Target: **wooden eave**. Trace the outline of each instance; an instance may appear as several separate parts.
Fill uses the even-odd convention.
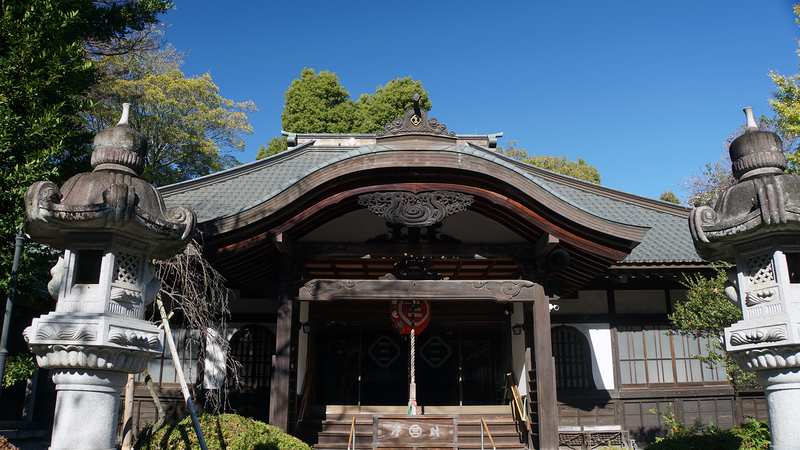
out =
[[[470,210],[490,217],[534,243],[546,232],[560,239],[560,246],[570,252],[571,260],[569,268],[557,274],[545,275],[550,279],[557,279],[569,286],[581,286],[598,276],[612,264],[623,259],[641,240],[648,229],[609,221],[587,213],[560,200],[521,174],[482,158],[455,152],[417,150],[413,151],[383,151],[354,157],[325,167],[304,178],[273,198],[242,213],[199,224],[205,238],[206,252],[223,274],[242,290],[256,294],[262,287],[264,278],[277,276],[280,254],[273,242],[277,236],[286,236],[295,241],[320,226],[349,212],[363,208],[357,204],[358,196],[365,193],[388,191],[410,191],[415,193],[438,190],[456,191],[475,196],[475,201]],[[380,259],[365,260],[361,271],[367,274],[377,274],[382,270],[369,267],[400,257],[407,248],[397,244],[394,255],[386,245]],[[517,255],[513,258],[518,267],[513,272],[520,277],[532,269],[522,267],[526,260],[530,263],[534,255]],[[356,260],[362,257],[356,249],[349,254],[338,255],[345,259]],[[369,245],[371,255],[377,247],[371,244],[351,243],[352,248]],[[435,253],[430,249],[417,249],[429,254],[442,253],[437,245]],[[488,278],[495,278],[490,272],[482,275]]]
[[[237,214],[201,223],[198,227],[208,240],[221,238],[228,234],[235,234],[265,222],[276,225],[288,221],[326,199],[336,197],[330,190],[339,191],[367,186],[402,184],[407,186],[457,183],[489,192],[503,193],[502,197],[519,200],[528,204],[540,214],[577,231],[590,232],[591,239],[606,242],[621,252],[626,253],[642,240],[648,228],[613,222],[590,214],[559,199],[523,175],[484,158],[458,152],[418,150],[414,151],[385,151],[363,154],[332,164],[314,172],[263,203]]]

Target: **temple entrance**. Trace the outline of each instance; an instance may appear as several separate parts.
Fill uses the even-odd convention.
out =
[[[317,385],[317,403],[327,405],[352,405],[360,407],[405,407],[408,402],[410,371],[409,337],[399,335],[385,316],[336,321],[332,320],[314,323],[316,348],[315,366]],[[509,369],[510,354],[507,319],[501,316],[495,318],[487,317],[479,322],[470,317],[436,317],[416,340],[416,375],[418,404],[424,407],[459,407],[473,405],[501,405],[505,403],[505,374]]]

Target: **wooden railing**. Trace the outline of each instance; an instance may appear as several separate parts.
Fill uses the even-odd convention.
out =
[[[350,450],[354,450],[355,448],[354,438],[355,426],[356,419],[355,415],[352,419],[350,433],[348,441],[348,445],[347,449]]]
[[[507,373],[507,380],[512,396],[512,414],[514,417],[520,433],[530,433],[530,426],[529,421],[526,421],[523,411],[522,402],[519,391],[513,376],[513,373]]]
[[[487,434],[492,445],[492,450],[496,450],[496,447],[490,432],[486,423],[483,417],[481,417],[482,426],[481,431],[481,449],[484,450],[484,430],[485,430]]]
[[[311,386],[312,380],[312,373],[308,371],[305,376],[301,391],[298,399],[300,406],[297,410],[297,414],[294,426],[295,434],[298,429],[300,424],[304,418],[308,406],[308,402],[310,395]]]

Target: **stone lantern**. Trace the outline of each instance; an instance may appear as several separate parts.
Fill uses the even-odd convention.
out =
[[[151,359],[163,351],[163,330],[142,319],[145,306],[155,298],[161,284],[151,260],[168,258],[182,251],[194,235],[196,218],[191,210],[179,206],[167,212],[161,197],[154,187],[138,177],[143,171],[146,153],[146,138],[127,124],[129,104],[125,104],[122,118],[117,126],[100,131],[95,138],[91,161],[94,171],[71,177],[60,189],[52,182],[38,182],[29,187],[25,195],[25,229],[32,239],[65,252],[51,270],[52,278],[47,290],[58,300],[55,311],[35,319],[24,335],[41,368],[50,369],[57,391],[55,418],[50,450],[114,450],[121,392],[129,374],[143,371]]]
[[[697,208],[690,215],[690,228],[698,254],[707,260],[723,260],[736,265],[728,271],[729,284],[725,287],[728,298],[741,307],[744,319],[725,329],[725,348],[744,369],[755,372],[758,381],[766,390],[773,450],[800,450],[800,435],[795,422],[800,415],[800,177],[784,173],[786,166],[781,139],[774,133],[759,130],[753,118],[752,108],[745,108],[748,129],[729,146],[733,175],[739,181],[721,196],[713,209],[705,206]]]

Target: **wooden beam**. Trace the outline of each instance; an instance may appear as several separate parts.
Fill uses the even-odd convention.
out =
[[[282,429],[284,432],[288,432],[291,380],[293,336],[296,334],[294,328],[297,323],[294,319],[299,308],[296,300],[292,300],[290,281],[282,280],[279,286],[279,293],[276,332],[276,350],[273,359],[270,389],[270,404],[269,423]]]
[[[548,233],[544,233],[538,240],[535,245],[534,256],[537,259],[541,257],[546,257],[555,246],[559,244],[559,239],[552,235]]]
[[[555,364],[552,349],[549,302],[541,286],[537,284],[533,310],[535,358],[536,362],[538,409],[540,450],[558,450],[559,446],[558,439],[558,415],[556,389]]]
[[[208,235],[220,235],[261,222],[274,215],[293,214],[297,204],[304,204],[303,197],[315,204],[324,195],[323,191],[326,185],[336,189],[355,178],[361,183],[369,183],[371,179],[391,182],[407,178],[406,173],[412,168],[417,182],[412,185],[442,185],[448,182],[424,183],[428,180],[442,180],[442,173],[450,171],[452,175],[445,180],[469,180],[476,189],[497,191],[488,195],[516,210],[521,206],[523,210],[528,209],[504,195],[512,192],[527,204],[540,206],[548,216],[558,218],[563,225],[589,238],[575,245],[586,245],[588,251],[606,252],[605,245],[594,247],[593,242],[602,241],[619,251],[627,252],[643,239],[649,228],[618,223],[595,216],[558,198],[541,186],[524,176],[487,159],[463,153],[421,149],[413,152],[403,151],[390,151],[359,155],[324,167],[306,176],[301,183],[295,183],[264,203],[236,214],[201,223],[199,228]],[[561,227],[552,233],[567,238],[571,233]],[[547,222],[540,214],[533,214],[525,219]],[[398,172],[394,177],[387,177],[388,170]],[[472,194],[463,189],[442,189]],[[310,191],[316,198],[308,199]]]
[[[535,283],[525,280],[508,280],[486,281],[481,280],[467,281],[433,280],[328,280],[317,279],[306,282],[300,289],[298,300],[307,301],[353,300],[373,301],[378,300],[453,300],[457,301],[472,300],[492,300],[500,302],[529,301],[533,299]]]
[[[367,256],[371,258],[401,258],[408,254],[419,255],[436,255],[452,259],[483,260],[487,259],[506,260],[529,259],[534,252],[534,246],[527,244],[408,244],[404,243],[392,244],[368,244],[360,242],[329,244],[299,242],[293,245],[294,257],[306,259],[326,259],[359,258]]]
[[[631,249],[642,240],[648,228],[611,222],[585,213],[573,207],[568,208],[573,214],[563,214],[545,209],[537,208],[532,204],[522,203],[500,192],[492,191],[478,187],[445,183],[391,183],[371,185],[334,193],[326,198],[315,199],[312,205],[305,210],[288,212],[292,216],[279,218],[270,231],[263,230],[255,237],[234,238],[230,236],[222,239],[233,239],[225,244],[219,244],[216,254],[227,253],[243,246],[257,245],[265,240],[270,241],[272,236],[310,224],[319,225],[311,219],[315,217],[324,221],[332,218],[325,214],[325,210],[335,209],[338,215],[360,208],[355,201],[359,195],[376,191],[401,190],[447,190],[475,196],[475,202],[469,209],[487,216],[487,211],[494,213],[493,217],[508,226],[508,222],[498,218],[502,216],[513,217],[522,229],[539,229],[589,253],[614,262],[623,259]],[[213,237],[261,222],[268,226],[262,219],[275,211],[262,211],[261,215],[247,219],[237,216],[244,221],[224,226],[220,223],[232,219],[228,218],[202,224],[212,229],[204,230]],[[247,211],[248,215],[264,209],[265,204]],[[211,237],[206,239],[207,245],[215,246]],[[338,208],[346,204],[351,206],[343,209]],[[290,190],[299,189],[295,185]]]
[[[272,237],[272,242],[280,253],[285,256],[291,256],[293,253],[293,245],[292,241],[289,236],[285,233],[280,233]]]

